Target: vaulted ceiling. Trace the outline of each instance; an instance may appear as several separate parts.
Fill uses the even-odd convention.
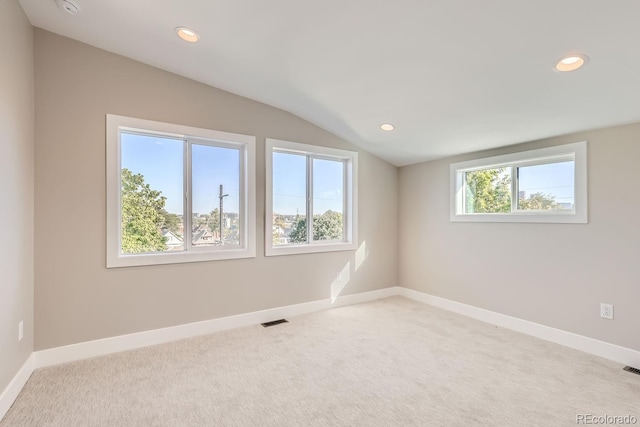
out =
[[[395,164],[404,165],[455,154],[517,143],[571,132],[640,121],[640,1],[636,0],[348,0],[133,0],[73,0],[81,9],[74,17],[57,7],[55,0],[19,0],[33,25],[89,44],[291,112]],[[555,72],[556,61],[569,52],[588,55],[589,61],[582,69],[567,73]],[[180,25],[192,28],[200,35],[200,42],[191,45],[179,39],[173,30]],[[395,130],[387,133],[379,128],[382,123],[393,123]]]

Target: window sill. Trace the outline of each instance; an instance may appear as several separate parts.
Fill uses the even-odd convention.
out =
[[[552,213],[546,214],[538,212],[520,212],[508,214],[493,214],[489,213],[481,214],[463,214],[451,215],[450,222],[483,222],[506,223],[571,223],[584,224],[588,223],[587,215],[582,215],[574,213]]]
[[[265,251],[265,256],[275,256],[290,255],[314,253],[357,250],[357,246],[355,243],[347,242],[334,243],[321,243],[298,245],[285,245],[273,247],[266,246]]]
[[[248,249],[227,249],[215,251],[194,251],[189,253],[183,252],[170,252],[154,254],[135,254],[114,256],[107,259],[107,268],[113,268],[143,266],[171,264],[225,260],[251,258],[255,258],[255,252]]]

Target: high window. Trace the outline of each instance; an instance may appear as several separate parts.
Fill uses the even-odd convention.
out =
[[[586,142],[571,144],[451,164],[451,221],[583,223],[587,223],[587,149]]]
[[[255,257],[255,137],[112,115],[107,115],[107,267],[118,267]]]
[[[267,256],[357,249],[357,153],[348,151],[272,139],[266,139],[266,215],[265,238]]]

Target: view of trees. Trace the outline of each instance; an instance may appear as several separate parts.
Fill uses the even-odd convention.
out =
[[[162,196],[160,191],[153,190],[145,182],[142,174],[134,174],[126,168],[121,172],[122,233],[121,242],[123,253],[138,253],[162,251],[167,249],[166,240],[160,233],[161,228],[165,226],[174,226],[176,219],[165,211],[166,198]]]
[[[466,213],[507,213],[511,211],[511,177],[506,172],[504,168],[481,170],[466,173],[466,199],[467,201],[465,205]]]
[[[511,212],[511,176],[507,174],[505,168],[480,170],[466,173],[466,200],[465,209],[466,213],[507,213]],[[518,209],[523,210],[543,210],[558,209],[558,205],[554,196],[548,195],[541,192],[537,192],[532,194],[527,198],[525,194],[521,193],[518,200]]]
[[[146,183],[142,174],[135,174],[128,169],[124,168],[121,173],[121,228],[122,232],[121,243],[123,253],[135,253],[162,252],[170,249],[167,244],[168,238],[163,236],[163,231],[168,230],[181,238],[183,234],[183,220],[180,215],[167,212],[165,208],[166,199],[160,191],[154,190]],[[204,244],[220,244],[220,218],[219,209],[215,208],[209,215],[194,215],[192,225],[194,231],[207,229],[213,236],[213,240]],[[236,214],[230,225],[224,229],[224,243],[233,243],[239,239],[239,233]]]
[[[176,214],[170,213],[163,209],[161,215],[164,219],[162,226],[161,224],[161,229],[165,228],[177,235],[181,233],[182,220],[180,216]]]
[[[518,203],[518,208],[522,210],[545,210],[558,209],[559,207],[554,197],[549,195],[545,195],[544,193],[537,192],[530,195],[529,198],[520,197]]]
[[[215,208],[208,214],[203,215],[199,216],[193,215],[192,223],[194,230],[204,227],[213,234],[215,239],[219,241],[220,227],[220,218],[219,209]]]
[[[343,217],[341,213],[329,210],[321,215],[313,215],[313,240],[342,240],[343,236]],[[295,223],[289,235],[289,243],[303,243],[307,241],[307,222],[306,218],[299,218]]]

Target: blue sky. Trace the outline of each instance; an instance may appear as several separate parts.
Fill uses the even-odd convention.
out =
[[[183,140],[177,139],[122,133],[121,140],[121,167],[143,175],[146,182],[155,190],[159,190],[167,198],[165,208],[170,213],[183,214]],[[192,145],[192,169],[193,213],[209,213],[220,204],[218,197],[220,184],[224,185],[224,194],[229,194],[224,200],[224,212],[239,212],[239,179],[240,151],[235,149],[214,147],[203,145]],[[306,214],[306,156],[274,153],[273,163],[275,172],[273,177],[274,193],[274,211],[284,215]],[[342,212],[343,200],[343,163],[334,161],[314,159],[313,170],[314,214],[320,214],[329,209]]]
[[[273,156],[273,191],[274,195],[273,204],[273,211],[278,214],[291,215],[298,213],[302,216],[306,215],[306,156],[275,152]],[[313,159],[313,214],[321,214],[329,210],[343,212],[343,163],[337,161]]]
[[[574,162],[570,161],[525,167],[519,167],[519,191],[525,191],[527,199],[533,193],[540,192],[555,197],[556,202],[561,203],[574,203]]]
[[[122,133],[121,156],[122,167],[143,175],[146,181],[153,189],[158,190],[167,198],[165,208],[170,213],[183,214],[183,140]],[[219,184],[224,185],[224,193],[230,195],[224,199],[224,210],[228,212],[239,212],[239,150],[199,145],[192,145],[193,158],[192,167],[193,213],[209,213],[219,205]]]
[[[166,211],[178,214],[183,214],[183,140],[122,133],[122,167],[143,175],[152,188],[161,191],[166,198]],[[224,185],[224,193],[230,195],[224,199],[224,211],[229,212],[239,212],[239,150],[201,145],[192,145],[193,213],[209,213],[219,205],[218,193],[220,184]],[[273,204],[274,212],[286,215],[306,215],[306,156],[275,152],[273,156],[273,183],[274,195]],[[527,197],[536,192],[541,192],[555,197],[557,202],[573,203],[574,162],[562,162],[520,168],[520,191],[525,191]],[[343,163],[337,161],[313,159],[313,214],[321,214],[329,210],[343,212]]]

